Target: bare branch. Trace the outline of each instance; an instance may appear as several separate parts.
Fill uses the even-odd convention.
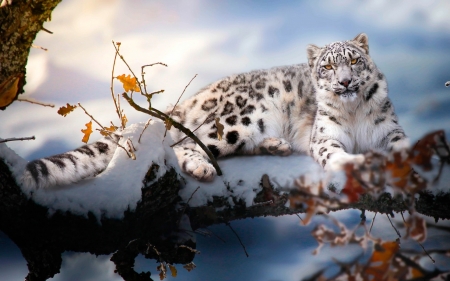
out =
[[[245,246],[242,242],[239,236],[231,226],[229,222],[226,223],[226,224],[232,231],[235,235],[239,241],[241,245],[242,246],[245,253],[248,258],[249,256],[249,255],[246,250]]]
[[[35,140],[35,136],[31,136],[31,137],[13,138],[3,139],[4,140],[0,139],[0,143],[3,143],[11,141],[18,141],[31,140]]]
[[[148,110],[137,105],[127,94],[128,93],[123,93],[122,95],[132,107],[138,111],[148,114],[157,118],[164,121],[169,119],[173,126],[187,135],[192,139],[203,149],[210,159],[215,169],[216,169],[217,175],[221,176],[222,172],[214,156],[206,146],[200,141],[196,135],[179,123],[175,121],[164,113],[154,108]]]
[[[35,100],[24,98],[18,98],[17,101],[26,102],[30,103],[35,104],[41,105],[45,107],[52,107],[52,108],[56,106],[53,104],[40,102]]]

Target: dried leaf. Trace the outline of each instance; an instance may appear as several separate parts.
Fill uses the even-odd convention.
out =
[[[117,127],[112,125],[109,127],[105,127],[104,130],[99,131],[101,132],[99,133],[104,136],[108,136],[111,134],[107,132],[114,132],[119,128]]]
[[[60,107],[58,111],[56,112],[60,115],[64,117],[78,107],[75,105],[71,105],[68,103],[67,102],[67,106]]]
[[[172,125],[172,121],[168,118],[166,118],[164,122],[165,124],[166,129],[169,130],[170,130],[173,124]]]
[[[392,259],[399,249],[399,243],[396,241],[390,241],[380,244],[376,244],[368,266],[365,270],[364,274],[373,276],[372,280],[385,280],[385,274],[389,273],[389,268],[391,264]]]
[[[422,243],[426,240],[427,236],[427,231],[426,224],[425,220],[421,217],[419,217],[415,212],[414,214],[410,216],[406,222],[406,226],[407,230],[406,237],[410,237],[415,240]]]
[[[223,130],[224,130],[224,126],[220,123],[220,118],[215,118],[215,122],[217,129],[217,136],[219,141],[221,141],[224,133]]]
[[[358,172],[354,169],[354,165],[352,163],[348,163],[344,167],[347,179],[346,183],[342,191],[343,194],[347,195],[349,203],[357,202],[362,194],[366,191],[365,190],[357,179],[355,179],[355,174],[353,173]]]
[[[177,275],[177,269],[172,265],[170,264],[168,265],[171,272],[172,277],[176,277]]]
[[[128,120],[125,114],[124,113],[121,119],[122,127],[123,128],[127,127],[126,126],[126,122],[127,124]]]
[[[166,277],[166,267],[164,263],[161,263],[158,267],[157,265],[157,270],[161,272],[159,274],[160,280],[164,280]]]
[[[81,132],[85,134],[84,135],[82,139],[82,142],[87,143],[89,140],[89,138],[92,132],[93,132],[92,127],[92,121],[89,121],[91,122],[85,124],[86,128],[87,129],[82,129]]]
[[[12,75],[5,79],[0,85],[0,108],[7,106],[12,103],[16,96],[18,91],[18,87],[20,79],[23,75],[21,74],[17,74],[19,75]]]
[[[140,89],[137,81],[135,77],[131,77],[131,75],[125,76],[125,74],[123,74],[121,75],[116,77],[123,85],[124,90],[127,92],[129,91],[140,92]]]
[[[192,270],[197,266],[192,262],[189,263],[184,265],[183,268],[184,268],[190,272]]]

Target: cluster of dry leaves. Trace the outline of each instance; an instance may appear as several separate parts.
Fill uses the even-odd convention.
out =
[[[427,236],[427,229],[425,219],[415,211],[415,195],[439,180],[444,166],[450,164],[450,150],[443,131],[438,131],[427,135],[419,141],[409,150],[400,152],[394,152],[387,155],[372,152],[367,154],[365,163],[359,166],[348,164],[344,167],[347,179],[340,195],[332,198],[324,189],[325,183],[319,182],[314,184],[306,183],[306,179],[302,178],[297,181],[297,189],[290,196],[290,207],[306,209],[306,216],[302,224],[308,224],[311,220],[312,216],[319,213],[326,214],[331,210],[341,208],[347,208],[360,200],[363,195],[368,195],[375,199],[379,198],[388,187],[394,195],[402,195],[408,203],[409,218],[403,220],[406,232],[405,239],[409,238],[421,243],[425,241]],[[434,262],[425,249],[421,252],[408,255],[401,251],[399,238],[395,241],[386,241],[372,236],[364,221],[353,230],[349,229],[341,222],[329,216],[338,229],[337,231],[323,224],[316,225],[312,233],[319,245],[313,254],[317,254],[324,245],[341,246],[352,244],[358,244],[365,252],[370,251],[371,255],[369,259],[362,262],[357,258],[353,261],[345,264],[335,260],[341,270],[334,277],[326,278],[323,271],[318,272],[310,280],[427,280],[442,273],[436,270],[432,272],[428,271],[418,264],[418,260],[426,256]],[[428,173],[433,176],[422,176]],[[450,255],[449,249],[445,254]]]

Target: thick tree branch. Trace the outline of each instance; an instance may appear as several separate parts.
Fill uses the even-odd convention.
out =
[[[14,99],[17,99],[18,95],[24,92],[23,87],[25,84],[26,70],[26,66],[30,48],[38,32],[43,29],[43,23],[51,17],[51,12],[61,0],[25,0],[23,1],[12,1],[12,4],[0,8],[0,68],[0,85],[7,80],[15,79],[19,79],[17,86],[4,88],[0,88],[0,102],[3,94],[10,90],[12,91],[12,98],[0,104],[0,109],[4,110]]]

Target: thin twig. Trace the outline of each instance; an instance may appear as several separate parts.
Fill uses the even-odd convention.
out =
[[[93,120],[102,128],[103,132],[109,134],[109,135],[113,133],[105,129],[93,116],[89,114],[83,106],[79,103],[78,102],[78,106],[83,109],[86,115],[87,115]],[[111,140],[117,144],[117,146],[121,147],[127,154],[128,157],[134,160],[136,159],[136,158],[134,154],[135,153],[131,154],[129,153],[126,148],[121,145],[120,145],[118,141],[116,142],[111,136]]]
[[[390,219],[388,214],[385,215],[388,217],[388,218],[391,224],[391,225],[394,229],[399,237],[400,239],[401,237],[400,233],[393,224],[391,220],[392,219]]]
[[[78,102],[78,106],[83,109],[86,115],[87,115],[99,125],[103,130],[107,131],[94,117],[88,113],[84,107],[79,103]]]
[[[159,64],[159,65],[163,65],[163,66],[167,67],[167,64],[161,62],[157,62],[157,63],[150,64],[141,66],[141,71],[142,81],[144,88],[145,94],[147,94],[146,84],[145,81],[144,77],[145,71],[144,73],[144,68],[147,67]],[[153,93],[157,93],[159,92],[155,92]]]
[[[178,224],[178,228],[180,225],[182,216],[184,215],[190,201],[193,197],[195,193],[199,190],[200,186],[198,186],[192,193],[188,200],[187,200],[183,209],[179,217]]]
[[[54,104],[46,103],[41,102],[37,101],[24,98],[18,98],[17,101],[27,102],[29,103],[41,105],[45,107],[50,107],[54,108],[55,106]]]
[[[197,74],[194,75],[194,76],[185,87],[180,96],[179,96],[177,101],[172,109],[171,114],[170,112],[169,116],[172,116],[173,112],[175,109],[180,100],[187,88],[191,83],[197,76]]]
[[[372,221],[369,231],[369,235],[370,233],[372,228],[377,214],[377,212],[376,212],[372,220]]]
[[[18,141],[31,140],[35,140],[35,136],[31,136],[31,137],[13,138],[3,139],[4,140],[0,139],[0,143],[3,143],[11,141]]]
[[[42,30],[50,34],[53,34],[53,32],[43,27],[41,27],[41,31]]]
[[[198,130],[201,126],[205,124],[205,123],[209,118],[211,115],[215,114],[217,110],[214,112],[209,114],[205,119],[197,128],[192,131],[192,133],[193,133]],[[182,142],[189,137],[187,135],[181,139],[177,142],[171,145],[171,147],[173,147]]]
[[[199,140],[197,136],[188,129],[179,123],[175,121],[164,113],[152,107],[150,111],[137,105],[127,94],[128,93],[123,93],[122,95],[132,107],[138,111],[142,112],[157,118],[164,121],[169,119],[173,126],[187,135],[192,139],[203,149],[210,159],[215,169],[216,169],[217,175],[221,176],[222,172],[214,156],[208,148]]]
[[[249,256],[249,255],[246,250],[245,246],[242,242],[239,236],[231,226],[229,222],[226,222],[226,224],[232,231],[238,239],[241,245],[242,246],[245,253],[248,258]]]
[[[303,223],[303,219],[301,218],[299,214],[295,213],[295,214]]]
[[[122,125],[122,120],[121,116],[120,109],[115,98],[113,85],[114,81],[114,73],[116,61],[117,56],[118,56],[120,45],[120,44],[118,41],[114,58],[112,70],[111,81],[110,90],[111,88],[111,93],[114,103],[116,109],[116,113],[118,114],[119,119],[121,122]],[[112,42],[115,48],[116,44],[113,40]],[[119,97],[118,98],[119,100]]]
[[[424,247],[419,241],[415,240],[421,247],[426,255],[428,256],[433,263],[435,263],[435,261],[426,250]],[[406,222],[406,221],[403,215],[403,212],[400,212],[404,223],[406,227],[408,224]]]
[[[139,144],[141,139],[141,138],[144,132],[147,128],[149,124],[152,119],[151,118],[149,119],[148,120],[144,126],[144,127],[139,137],[138,142]]]
[[[32,47],[38,49],[40,49],[47,52],[48,50],[49,49],[33,44],[32,43]]]

